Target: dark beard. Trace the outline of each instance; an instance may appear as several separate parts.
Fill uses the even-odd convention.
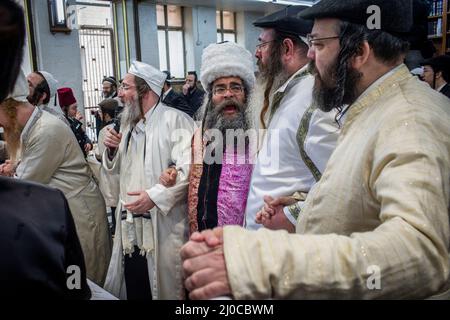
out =
[[[283,65],[281,61],[281,53],[279,45],[275,45],[270,47],[270,56],[271,58],[266,66],[262,64],[261,60],[258,60],[257,63],[260,73],[257,79],[263,84],[264,88],[262,107],[259,116],[259,122],[264,130],[267,126],[268,114],[270,107],[270,98],[275,91],[288,80],[290,76],[284,69]]]
[[[323,76],[319,74],[313,60],[309,67],[311,72],[315,77],[315,82],[313,90],[313,101],[323,112],[329,112],[335,109],[341,111],[344,105],[350,105],[355,102],[359,95],[357,89],[357,85],[363,74],[351,67],[347,67],[347,63],[336,60],[325,69]]]
[[[103,93],[103,97],[104,99],[111,98],[115,98],[116,96],[116,91],[112,91],[108,93],[107,94]]]
[[[43,96],[40,93],[35,90],[33,94],[27,96],[27,101],[28,99],[29,103],[35,106],[39,104],[38,103],[40,99]]]
[[[281,55],[279,46],[275,45],[270,47],[270,57],[271,57],[268,62],[267,65],[263,65],[261,60],[257,59],[257,65],[260,73],[259,76],[266,81],[268,81],[272,79],[283,72],[283,66],[281,62]]]
[[[236,130],[241,129],[246,132],[249,128],[249,122],[246,110],[246,104],[239,103],[236,99],[232,98],[231,99],[227,99],[215,106],[213,106],[211,101],[209,102],[207,107],[208,113],[205,120],[205,129],[216,129],[220,130],[225,138],[227,130]],[[226,106],[230,106],[230,105],[234,106],[237,111],[236,115],[231,118],[227,117],[223,115],[223,110]]]

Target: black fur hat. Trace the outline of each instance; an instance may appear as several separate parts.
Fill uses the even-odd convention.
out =
[[[321,0],[320,2],[311,7],[300,12],[298,16],[305,19],[328,18],[335,18],[352,23],[363,25],[367,25],[369,18],[373,15],[372,6],[377,6],[380,10],[380,30],[391,34],[395,36],[401,36],[410,32],[413,22],[413,11],[412,0]]]
[[[289,34],[298,35],[305,37],[312,30],[313,22],[311,21],[302,19],[297,17],[300,12],[309,7],[303,6],[289,6],[278,11],[260,18],[253,23],[254,26],[262,28],[269,28],[274,29],[280,32]]]

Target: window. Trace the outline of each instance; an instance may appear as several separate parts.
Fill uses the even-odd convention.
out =
[[[225,41],[236,42],[236,20],[235,13],[228,11],[216,11],[217,36],[217,42],[221,42]]]
[[[184,40],[184,32],[183,27],[184,23],[183,18],[183,8],[175,5],[157,5],[157,15],[158,37],[160,68],[162,71],[167,70],[171,72],[172,76],[179,78],[184,78],[186,72],[185,67]]]
[[[57,32],[71,32],[67,24],[67,18],[66,14],[67,0],[48,0],[48,6],[49,18],[50,30],[52,33]]]

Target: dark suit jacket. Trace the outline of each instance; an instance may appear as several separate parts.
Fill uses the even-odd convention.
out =
[[[193,111],[183,96],[172,89],[163,100],[162,102],[167,105],[174,108],[184,112],[188,114],[188,115],[192,117],[194,113]]]
[[[87,143],[92,144],[91,140],[89,138],[84,130],[80,121],[74,118],[72,118],[66,117],[70,125],[70,127],[75,136],[82,151],[86,158],[87,154],[84,148],[84,147]]]
[[[195,89],[184,96],[189,105],[191,109],[193,114],[195,114],[199,108],[200,108],[203,103],[204,96],[206,92],[196,87]]]
[[[450,84],[448,83],[439,91],[443,94],[449,98],[450,98]]]
[[[73,299],[89,299],[91,295],[86,279],[86,269],[82,249],[76,231],[74,222],[67,202],[62,192],[38,184],[0,177],[0,288],[2,288],[0,295],[7,298],[19,298],[26,301],[30,298],[37,299],[50,298]],[[76,284],[74,276],[76,272],[69,270],[69,266],[79,266],[79,289],[74,288],[70,290],[67,285],[67,280],[72,284]]]

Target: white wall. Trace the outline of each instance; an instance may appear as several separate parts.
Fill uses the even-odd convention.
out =
[[[243,46],[253,54],[255,53],[255,49],[258,42],[258,38],[261,31],[261,29],[253,26],[253,22],[264,15],[263,13],[255,12],[240,12],[236,14],[237,34],[237,43]]]
[[[112,22],[111,8],[108,6],[97,6],[77,5],[77,24],[80,25],[98,26],[107,27],[112,27],[113,20]]]
[[[201,56],[203,51],[208,45],[217,41],[216,22],[216,7],[214,2],[211,2],[211,6],[205,6],[189,5],[190,1],[186,1],[182,3],[173,2],[184,7],[185,56],[186,68],[187,71],[195,70],[199,75],[201,64]],[[138,8],[139,25],[140,33],[141,60],[154,66],[159,68],[159,58],[156,13],[156,0],[139,1]],[[237,36],[237,42],[246,48],[253,54],[261,30],[253,26],[252,23],[269,12],[280,9],[279,5],[267,4],[265,13],[261,12],[247,11],[236,12]],[[125,47],[124,39],[123,20],[121,12],[121,2],[117,5],[118,11],[117,22],[119,42],[119,53],[122,69],[125,61],[124,53]],[[132,18],[128,20],[129,44],[132,57],[135,46],[135,42],[133,36],[133,29]],[[130,18],[132,1],[127,1],[128,14]],[[166,0],[161,2],[161,4],[167,4]],[[124,75],[123,69],[120,75]]]
[[[199,75],[201,63],[201,56],[204,48],[206,48],[209,44],[218,42],[217,41],[216,12],[216,8],[206,7],[193,7],[192,10],[192,36],[194,60],[194,64],[193,68]],[[188,69],[189,72],[193,69]]]
[[[141,52],[141,61],[147,63],[159,69],[158,39],[157,32],[157,25],[156,21],[157,17],[156,12],[156,6],[154,3],[144,2],[139,2],[139,25]]]
[[[119,59],[119,65],[116,66],[119,74],[119,78],[123,78],[127,71],[126,51],[124,21],[123,17],[122,6],[119,2],[116,7],[117,21],[116,19],[117,26],[116,24],[118,36],[117,37],[118,41],[117,45],[118,49],[118,53]]]
[[[50,72],[59,82],[59,87],[68,87],[72,88],[78,103],[78,107],[80,111],[84,110],[82,83],[82,70],[81,66],[78,30],[72,30],[69,34],[63,33],[58,33],[52,34],[50,31],[48,13],[47,1],[31,1],[35,40],[37,55],[37,61],[38,69]],[[73,4],[74,0],[68,2]]]

